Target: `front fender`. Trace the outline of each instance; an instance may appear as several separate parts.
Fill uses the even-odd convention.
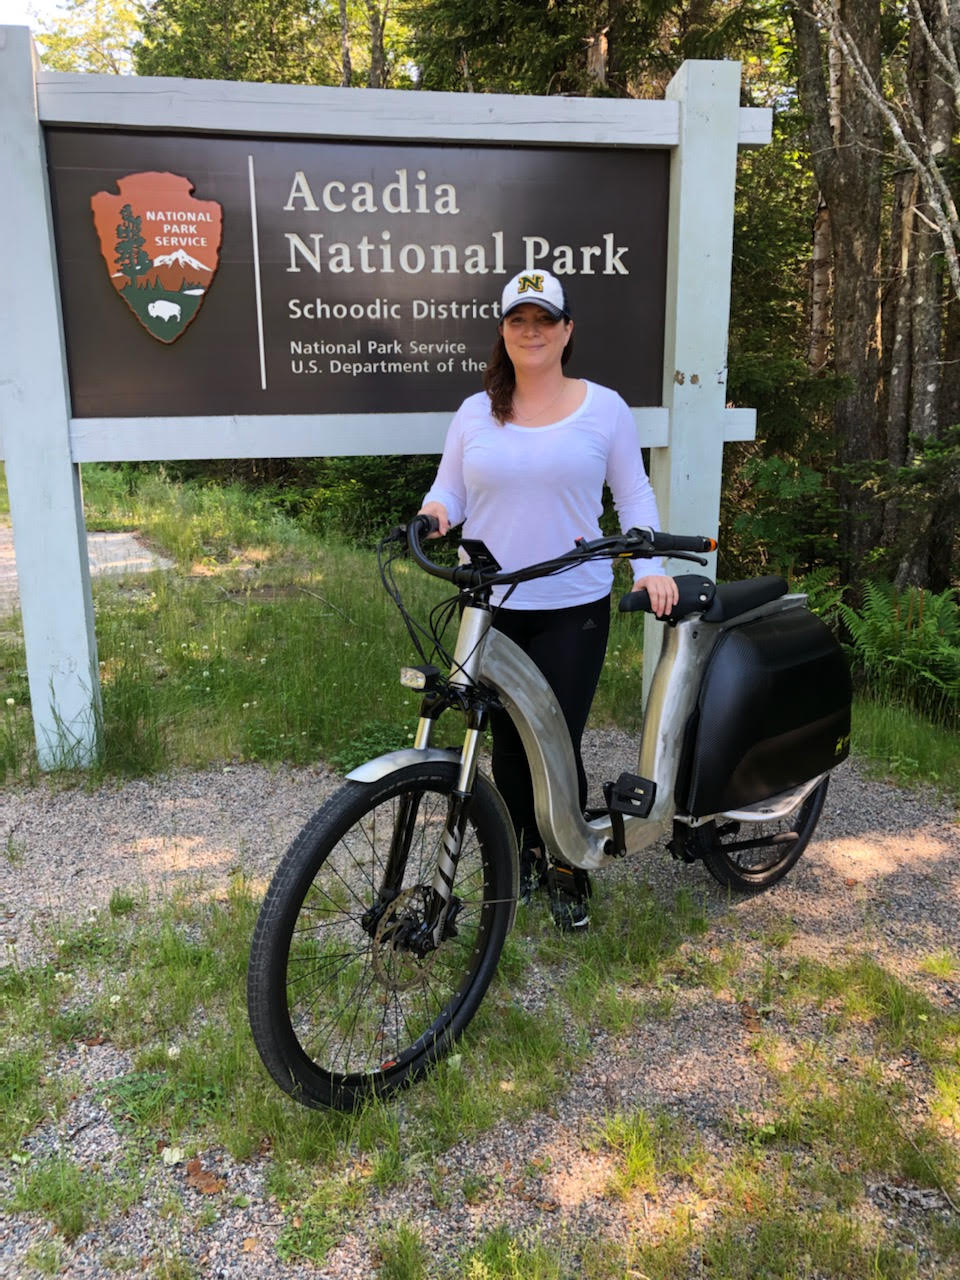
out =
[[[436,762],[458,762],[460,757],[459,748],[418,748],[410,747],[396,750],[372,759],[358,766],[345,775],[347,779],[367,783],[377,781],[394,772],[414,764]]]

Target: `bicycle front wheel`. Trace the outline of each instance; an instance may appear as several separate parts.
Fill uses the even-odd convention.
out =
[[[260,1056],[276,1083],[305,1106],[351,1109],[373,1094],[389,1094],[418,1076],[447,1051],[474,1015],[494,973],[513,912],[516,895],[516,859],[509,816],[497,790],[480,775],[470,800],[450,908],[440,946],[421,955],[408,941],[426,912],[458,771],[455,761],[417,763],[373,783],[346,782],[304,827],[279,866],[263,902],[252,941],[247,986],[249,1020]]]

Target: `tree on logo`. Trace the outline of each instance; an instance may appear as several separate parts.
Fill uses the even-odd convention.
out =
[[[116,227],[117,241],[115,248],[115,263],[131,282],[150,268],[153,263],[143,249],[145,241],[141,234],[141,217],[133,215],[131,204],[125,204],[121,210],[122,222]]]

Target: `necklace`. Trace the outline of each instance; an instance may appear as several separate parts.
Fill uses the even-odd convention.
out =
[[[566,379],[559,392],[554,398],[532,413],[524,414],[519,413],[516,409],[515,400],[513,408],[513,416],[522,421],[540,417],[556,404],[566,392]]]

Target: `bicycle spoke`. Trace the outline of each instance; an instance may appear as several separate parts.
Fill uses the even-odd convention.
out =
[[[321,972],[340,961],[349,962],[356,958],[356,952],[342,952],[329,956],[317,957],[310,961],[294,959],[289,963],[297,965],[297,974],[296,981],[303,981]],[[346,962],[335,971],[328,975],[333,978],[346,967]],[[308,969],[305,967],[308,963],[312,966]]]
[[[317,1032],[323,1031],[324,1026],[330,1027],[327,1035],[313,1052],[315,1054],[326,1049],[332,1038],[339,1029],[341,1016],[348,1002],[353,1012],[353,1021],[351,1025],[355,1025],[356,1020],[363,1005],[361,998],[372,988],[374,980],[372,968],[369,963],[369,957],[365,957],[364,969],[360,979],[351,991],[350,996],[323,1022],[318,1025]],[[343,1055],[341,1050],[340,1056],[345,1057],[345,1066],[350,1064],[349,1054]],[[370,980],[363,984],[364,978],[369,971]]]

